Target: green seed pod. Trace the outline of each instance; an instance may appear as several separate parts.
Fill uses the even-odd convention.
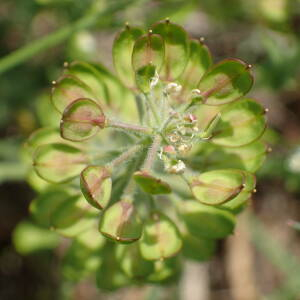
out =
[[[99,231],[106,237],[112,240],[123,243],[130,243],[134,242],[140,238],[142,234],[142,224],[139,218],[135,208],[133,204],[129,200],[123,199],[108,208],[104,211],[100,221],[99,227]]]
[[[143,257],[148,260],[155,260],[164,259],[176,255],[180,250],[182,246],[182,242],[179,230],[178,229],[171,219],[159,212],[153,212],[151,218],[148,219],[144,226],[144,232],[142,238],[139,242],[140,250]]]
[[[102,209],[106,207],[110,199],[112,184],[111,175],[108,169],[104,167],[98,166],[87,166],[81,173],[80,178],[80,182],[81,190],[87,201],[93,206],[98,209]]]

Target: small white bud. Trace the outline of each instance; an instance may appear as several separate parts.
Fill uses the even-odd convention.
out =
[[[172,82],[168,84],[167,85],[165,89],[165,92],[169,94],[177,94],[182,90],[182,86],[176,83]]]

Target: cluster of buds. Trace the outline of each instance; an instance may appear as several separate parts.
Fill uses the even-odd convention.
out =
[[[89,274],[96,271],[98,286],[111,289],[137,282],[167,282],[178,279],[182,257],[199,260],[206,260],[213,255],[216,241],[232,233],[235,225],[235,215],[247,206],[255,187],[255,172],[263,162],[268,148],[259,140],[265,129],[265,111],[259,103],[243,96],[252,88],[253,80],[249,66],[238,59],[227,59],[213,65],[209,49],[199,40],[190,39],[183,28],[167,20],[153,24],[146,34],[142,29],[127,25],[116,38],[113,47],[113,56],[117,77],[100,65],[81,62],[65,64],[64,75],[54,83],[52,91],[52,103],[61,116],[60,128],[44,128],[33,134],[27,144],[27,149],[33,156],[34,169],[39,178],[30,173],[30,182],[40,190],[40,196],[32,202],[31,211],[38,223],[74,240],[66,256],[67,274]],[[69,264],[78,253],[83,253],[86,258],[78,265]]]

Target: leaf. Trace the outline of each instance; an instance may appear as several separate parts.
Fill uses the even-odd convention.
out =
[[[216,239],[223,238],[233,233],[234,228],[236,220],[233,214],[223,209],[216,207],[205,205],[193,200],[182,201],[179,205],[178,210],[188,230],[193,236],[201,238]]]
[[[192,39],[189,41],[190,47],[190,52],[187,65],[186,66],[183,73],[181,75],[178,80],[181,85],[182,85],[182,89],[180,97],[184,100],[188,95],[188,94],[192,89],[196,89],[200,80],[206,72],[212,65],[212,59],[211,54],[207,46],[198,40]]]
[[[51,96],[51,100],[55,108],[61,113],[63,113],[64,109],[71,103],[75,100],[81,98],[87,98],[96,99],[96,95],[95,95],[90,87],[83,82],[77,78],[71,75],[64,75],[53,85]]]
[[[136,80],[136,84],[139,89],[144,93],[149,93],[151,89],[151,81],[156,75],[156,68],[154,65],[150,64],[147,65],[138,69],[135,75]]]
[[[61,136],[65,139],[73,141],[83,141],[88,139],[95,135],[100,129],[104,128],[106,123],[106,119],[104,115],[100,106],[95,102],[93,100],[81,98],[74,101],[69,105],[64,110],[60,126]]]
[[[65,187],[51,187],[42,193],[30,203],[30,212],[35,221],[41,226],[48,228],[52,227],[51,220],[53,214],[61,204],[67,201],[72,197]]]
[[[157,70],[159,71],[164,61],[164,41],[160,35],[154,34],[150,31],[149,33],[142,36],[138,38],[135,42],[132,54],[132,64],[134,71],[138,71],[141,68],[145,66],[150,64],[156,67]]]
[[[261,166],[265,159],[267,151],[267,147],[262,141],[256,141],[252,143],[244,146],[233,148],[225,147],[216,145],[209,143],[201,143],[192,158],[192,166],[200,170],[221,169],[232,168],[236,169],[240,169],[251,172],[256,172]]]
[[[146,193],[155,194],[167,194],[171,193],[171,189],[169,185],[165,182],[159,179],[152,176],[145,171],[138,171],[134,173],[133,177],[138,184]]]
[[[234,213],[238,213],[244,208],[248,201],[251,197],[256,185],[256,178],[253,174],[249,172],[243,171],[243,172],[245,179],[244,186],[240,193],[236,197],[229,201],[221,205],[221,207],[230,209],[230,211]]]
[[[74,238],[88,230],[89,230],[95,226],[95,221],[96,221],[95,217],[89,217],[87,218],[85,217],[80,219],[72,225],[68,227],[64,228],[53,228],[54,231],[67,238]]]
[[[212,136],[211,142],[218,145],[232,147],[237,147],[241,146],[246,145],[256,140],[261,137],[265,129],[266,125],[265,115],[265,111],[263,107],[255,101],[251,99],[243,99],[225,107],[221,111],[221,117],[213,133],[213,138]]]
[[[121,80],[126,86],[131,88],[135,86],[135,81],[134,72],[132,66],[132,54],[135,41],[144,33],[140,28],[126,26],[124,30],[122,30],[116,38],[113,45],[113,59],[115,68]]]
[[[180,234],[178,229],[171,219],[159,212],[154,212],[150,218],[146,222],[144,226],[144,230],[143,235],[139,243],[140,250],[143,257],[147,260],[153,260],[164,259],[176,255],[182,247],[182,242]]]
[[[184,70],[186,66],[188,60],[189,52],[189,45],[188,36],[185,30],[180,26],[176,24],[172,23],[167,19],[166,21],[162,21],[155,23],[152,27],[152,31],[154,34],[158,34],[162,36],[164,40],[165,44],[165,61],[161,72],[162,80],[173,81],[178,78]]]
[[[102,209],[106,207],[110,199],[112,184],[111,175],[107,168],[100,166],[88,166],[81,172],[80,181],[81,190],[84,196],[89,203],[94,207],[98,209]]]
[[[31,254],[37,251],[47,250],[52,249],[57,247],[59,243],[59,236],[55,233],[35,225],[29,221],[25,220],[19,223],[18,223],[12,235],[13,243],[18,253],[25,255]]]
[[[65,71],[66,74],[70,74],[77,78],[83,82],[92,90],[94,95],[96,95],[96,98],[94,98],[97,102],[102,104],[109,103],[108,94],[108,89],[103,79],[103,77],[93,65],[86,62],[80,61],[75,61],[68,65]]]
[[[99,231],[106,237],[112,240],[123,243],[130,243],[134,242],[140,238],[142,234],[142,225],[135,208],[132,203],[124,199],[118,202],[117,202],[108,208],[104,211],[100,221],[99,227]]]
[[[251,88],[253,84],[253,78],[250,72],[248,65],[241,61],[236,59],[226,59],[217,64],[210,69],[203,77],[200,82],[198,86],[203,103],[210,105],[220,105],[228,103],[238,99],[246,94]]]
[[[216,241],[212,239],[208,239],[196,237],[186,232],[183,236],[183,247],[182,251],[184,256],[189,259],[199,261],[204,261],[208,260],[212,257],[215,252],[216,248]]]
[[[79,149],[65,144],[56,143],[52,144],[46,144],[38,147],[34,155],[33,165],[35,170],[40,177],[45,180],[50,182],[57,183],[65,182],[70,180],[79,174],[88,162],[87,158],[83,152]]]
[[[210,205],[216,205],[221,204],[230,200],[237,196],[241,191],[245,182],[245,178],[242,171],[229,169],[223,170],[216,170],[210,171],[203,173],[198,176],[193,178],[190,184],[193,194],[197,200],[205,204]]]
[[[154,264],[151,262],[146,260],[142,258],[137,242],[129,245],[123,245],[119,244],[116,248],[116,257],[118,261],[123,272],[130,278],[137,280],[142,280],[151,274],[154,270]]]
[[[56,209],[51,217],[51,225],[55,228],[63,228],[61,229],[67,228],[77,223],[80,219],[89,218],[93,218],[98,217],[99,211],[92,207],[88,205],[82,195],[76,195],[61,203]]]

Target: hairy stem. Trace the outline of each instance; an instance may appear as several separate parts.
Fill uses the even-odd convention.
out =
[[[161,122],[157,109],[157,108],[154,103],[152,97],[146,96],[147,100],[147,102],[149,105],[149,107],[152,113],[157,124],[158,126]]]
[[[114,13],[117,11],[121,10],[127,5],[133,2],[133,0],[128,0],[124,1],[117,1],[117,4],[110,5],[107,9],[103,10],[99,10],[92,13],[89,13],[73,23],[69,24],[58,30],[49,34],[46,36],[34,41],[31,41],[30,43],[0,59],[0,74],[5,72],[10,69],[33,57],[39,53],[47,49],[55,46],[61,43],[68,38],[74,33],[81,30],[89,28],[95,25],[101,18]]]
[[[156,135],[154,138],[153,142],[147,154],[147,156],[143,166],[142,170],[146,171],[150,170],[153,164],[156,157],[157,152],[161,144],[162,138],[160,135]]]
[[[118,121],[110,120],[109,119],[107,126],[109,127],[121,129],[135,132],[147,134],[151,135],[152,134],[152,130],[151,128],[139,125],[126,123]]]

